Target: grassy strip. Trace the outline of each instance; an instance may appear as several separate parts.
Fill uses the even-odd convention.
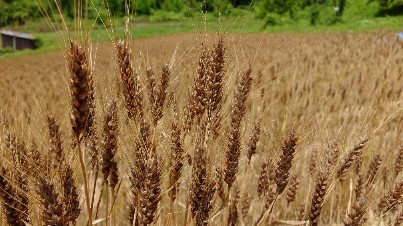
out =
[[[207,15],[206,18],[192,18],[182,21],[174,21],[150,23],[151,22],[139,22],[132,25],[132,38],[138,38],[155,37],[155,36],[176,34],[181,33],[202,31],[206,29],[210,31],[215,31],[222,30],[228,32],[251,33],[263,32],[272,33],[278,33],[285,32],[289,33],[310,32],[361,32],[381,29],[385,29],[397,31],[402,28],[403,16],[387,17],[376,17],[367,19],[363,18],[355,18],[348,16],[345,21],[340,22],[333,25],[321,25],[311,26],[307,20],[299,20],[288,22],[281,26],[266,26],[265,22],[254,18],[250,12],[245,16],[236,17],[217,18]],[[40,48],[35,50],[13,51],[3,51],[0,47],[0,58],[18,57],[52,51],[60,49],[61,45],[57,41],[57,34],[48,30],[47,32],[32,32],[34,36],[41,40],[42,44]],[[104,27],[98,26],[91,33],[93,41],[111,41],[107,31]],[[113,38],[123,38],[124,34],[124,26],[120,24],[117,28]],[[351,22],[346,20],[351,18]]]

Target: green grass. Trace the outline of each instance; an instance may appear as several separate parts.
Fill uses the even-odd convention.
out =
[[[222,30],[228,32],[237,32],[250,33],[260,31],[263,26],[263,22],[255,19],[252,15],[243,16],[239,18],[229,17],[219,19],[214,17],[211,15],[207,15],[206,18],[201,16],[196,18],[189,18],[182,21],[155,22],[153,23],[142,20],[132,24],[130,29],[132,38],[140,38],[153,37],[163,35],[169,35],[181,33],[202,31],[206,29],[209,31],[217,31]],[[46,31],[38,32],[31,28],[36,24],[32,24],[27,28],[21,28],[13,29],[25,32],[30,32],[35,37],[39,39],[42,44],[40,48],[35,50],[14,51],[10,53],[0,54],[0,58],[18,57],[28,55],[47,52],[59,49],[62,45],[58,43],[58,34],[52,31]],[[105,29],[105,27],[100,25],[96,26],[91,32],[91,40],[96,41],[111,41],[111,39],[124,38],[125,28],[121,23],[116,28],[114,33],[111,35],[111,29]]]

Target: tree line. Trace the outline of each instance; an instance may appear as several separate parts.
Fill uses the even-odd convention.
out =
[[[334,22],[339,21],[343,14],[347,2],[352,0],[158,0],[131,0],[129,12],[134,12],[138,15],[143,15],[147,16],[157,12],[186,12],[186,15],[192,16],[192,12],[216,12],[222,10],[237,8],[247,8],[254,9],[257,17],[265,20],[269,23],[275,24],[281,22],[281,18],[288,17],[292,19],[299,10],[308,10],[310,13],[310,23],[314,25],[317,21],[321,10],[326,7],[334,7]],[[56,9],[55,5],[48,6],[48,1],[42,0],[32,1],[34,0],[0,0],[0,27],[15,23],[22,24],[30,20],[35,20],[43,18],[37,4],[44,6],[44,9],[50,12],[51,8]],[[127,8],[125,3],[129,0],[93,0],[89,7],[89,13],[90,17],[96,17],[100,11],[94,9],[108,9],[114,17],[120,17],[124,16]],[[58,0],[64,14],[69,18],[74,18],[74,0]],[[373,2],[377,2],[380,10],[387,9],[401,0],[368,0],[368,3]],[[100,12],[105,14],[106,10]]]

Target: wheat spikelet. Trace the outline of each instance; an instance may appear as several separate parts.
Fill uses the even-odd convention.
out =
[[[171,127],[171,142],[172,144],[170,158],[171,164],[171,168],[170,172],[169,181],[170,188],[169,195],[172,201],[176,199],[176,197],[179,187],[179,180],[181,176],[182,172],[183,165],[184,151],[182,147],[181,136],[181,131],[179,123],[179,116],[177,110],[177,105],[175,100],[174,107],[174,118]]]
[[[77,149],[79,157],[81,169],[83,175],[85,195],[89,225],[92,221],[92,208],[90,204],[90,200],[89,185],[87,179],[87,173],[84,161],[83,153],[80,144],[82,138],[85,138],[88,133],[85,131],[89,131],[89,120],[95,120],[90,115],[93,108],[93,96],[92,78],[88,53],[84,46],[74,42],[70,42],[70,46],[67,51],[66,57],[70,74],[70,93],[71,111],[70,122],[71,120],[73,142]],[[94,148],[90,151],[94,152]]]
[[[368,139],[369,138],[365,137],[361,139],[358,144],[355,145],[354,148],[349,151],[344,157],[339,165],[337,173],[337,178],[341,179],[340,180],[340,181],[344,181],[345,179],[345,175],[348,170],[357,158],[359,158],[362,154],[362,149],[364,148],[365,144],[368,140]]]
[[[120,75],[123,85],[123,92],[125,100],[125,106],[128,112],[128,117],[134,120],[137,115],[142,115],[142,105],[140,96],[138,93],[138,82],[135,76],[132,65],[131,59],[131,55],[129,47],[126,41],[119,40],[116,45],[119,70]]]
[[[242,217],[245,218],[249,215],[248,214],[250,207],[251,203],[250,202],[250,194],[248,192],[244,192],[241,200],[241,206],[240,210],[241,208]]]
[[[237,208],[239,197],[240,199],[240,193],[238,190],[232,199],[231,198],[230,204],[228,210],[228,221],[227,225],[232,226],[234,226],[238,224],[238,206]]]
[[[268,188],[269,178],[269,168],[268,170],[269,165],[269,161],[263,161],[261,164],[260,168],[260,172],[258,180],[257,192],[259,197],[260,197],[265,193],[267,188]]]
[[[57,221],[67,225],[69,221],[74,224],[79,215],[81,210],[80,208],[79,195],[77,185],[73,175],[73,171],[69,163],[65,161],[65,156],[63,152],[60,128],[52,114],[47,117],[47,124],[49,136],[49,153],[54,154],[55,158],[51,159],[51,164],[57,171],[58,175],[60,178],[60,182],[63,193],[59,194],[54,187],[56,186],[45,176],[35,175],[38,181],[39,188],[38,194],[41,196],[45,211],[56,211],[55,213],[49,212],[48,214],[46,222],[52,222],[52,216],[60,216],[60,219],[53,217],[54,225],[58,225]],[[58,215],[59,208],[62,208],[63,213],[62,215]],[[44,205],[53,205],[55,209],[46,209],[51,207]],[[56,197],[60,197],[61,200],[51,200]],[[38,157],[36,158],[41,158],[39,153],[37,153]],[[42,196],[42,192],[48,192]]]
[[[294,132],[293,132],[288,135],[288,136],[284,141],[283,145],[282,146],[282,153],[280,154],[280,158],[277,162],[277,163],[275,171],[275,176],[274,178],[277,185],[277,193],[280,194],[283,192],[288,183],[289,177],[289,172],[291,168],[293,159],[294,158],[295,150],[298,139]]]
[[[49,137],[49,152],[53,157],[54,155],[53,164],[55,169],[56,169],[60,166],[59,164],[64,162],[64,152],[63,154],[61,135],[59,125],[57,124],[55,119],[53,115],[49,115],[47,118],[47,122]]]
[[[138,224],[132,221],[136,218],[141,224],[151,224],[154,220],[159,201],[161,197],[161,169],[154,144],[151,141],[149,125],[143,121],[140,125],[140,133],[135,145],[135,164],[131,171],[130,179],[131,183],[131,200],[129,201],[130,223]],[[133,214],[137,212],[137,217]]]
[[[63,213],[63,204],[59,202],[59,198],[60,194],[56,190],[54,184],[49,181],[46,177],[40,176],[38,182],[38,190],[37,192],[40,197],[40,201],[42,205],[42,216],[43,214],[42,221],[43,225],[68,225],[68,221],[64,218]]]
[[[139,193],[142,188],[142,184],[145,178],[144,174],[145,168],[146,154],[150,148],[151,144],[150,137],[150,133],[148,125],[143,122],[140,125],[140,131],[139,136],[136,141],[134,149],[135,150],[134,155],[134,166],[131,166],[130,182],[130,186],[131,196],[129,202],[129,219],[130,225],[135,224],[135,225],[139,222],[134,222],[134,220],[139,221],[137,216],[139,209]]]
[[[367,172],[366,177],[367,182],[366,183],[366,187],[370,186],[374,182],[375,178],[377,175],[379,171],[380,167],[382,163],[382,155],[380,154],[376,154],[372,159],[370,163],[369,168]]]
[[[207,113],[208,121],[213,125],[212,128],[215,135],[218,135],[218,132],[221,126],[221,108],[223,96],[223,78],[225,71],[225,62],[226,48],[224,44],[223,36],[220,36],[217,43],[215,44],[211,54],[211,72],[207,76],[207,95],[206,93],[207,101]]]
[[[22,222],[30,223],[29,216],[29,200],[28,195],[29,191],[28,180],[28,175],[32,172],[28,172],[26,166],[28,166],[27,158],[28,152],[26,148],[24,143],[19,140],[10,130],[7,126],[6,128],[5,139],[6,146],[12,156],[13,163],[15,168],[15,173],[12,174],[12,196],[16,201],[13,206],[18,212],[18,216]]]
[[[92,125],[90,129],[89,127],[89,133],[87,134],[85,134],[85,139],[84,141],[86,146],[89,153],[89,161],[91,165],[92,168],[96,171],[100,170],[99,169],[98,165],[99,163],[99,150],[100,148],[98,144],[98,137],[95,131],[95,123],[93,123],[93,127]]]
[[[307,204],[303,203],[301,204],[300,204],[298,209],[297,212],[297,220],[301,221],[305,219],[306,205]]]
[[[345,220],[344,223],[345,226],[357,226],[364,225],[365,221],[366,221],[365,217],[366,211],[365,203],[366,203],[364,198],[362,196],[361,198],[355,201],[352,209]]]
[[[398,155],[395,161],[395,174],[397,175],[402,171],[403,167],[403,145],[402,145],[399,150]]]
[[[378,206],[380,212],[384,214],[391,210],[395,209],[397,206],[397,205],[401,204],[401,203],[403,199],[403,182],[396,182],[393,188],[386,194],[381,198],[379,203]]]
[[[146,76],[148,85],[147,85],[149,104],[150,102],[152,112],[154,116],[155,111],[156,95],[156,84],[154,76],[154,72],[152,68],[151,67],[146,69]]]
[[[8,181],[7,177],[9,176],[8,170],[7,170],[2,166],[0,166],[0,195],[2,206],[2,211],[6,220],[7,224],[15,226],[25,226],[25,222],[23,221],[27,218],[25,217],[21,218],[21,213],[19,208],[20,204],[18,199],[16,199],[16,195],[13,188],[12,184]]]
[[[270,211],[270,213],[273,209],[274,204],[278,196],[277,191],[277,187],[275,183],[271,178],[268,183],[268,187],[266,188],[266,192],[263,194],[265,195],[264,198],[265,198],[264,200],[265,202],[264,207],[266,211]]]
[[[146,73],[148,84],[148,96],[151,107],[151,111],[153,119],[153,124],[156,125],[158,121],[162,118],[163,114],[163,107],[165,102],[166,96],[166,91],[168,87],[169,84],[170,72],[168,64],[164,64],[163,68],[162,66],[162,71],[158,89],[157,90],[156,83],[154,77],[154,73],[152,69],[150,68],[147,69]]]
[[[209,51],[204,47],[201,51],[198,64],[197,75],[195,79],[192,91],[189,98],[188,104],[186,108],[183,126],[183,131],[186,133],[190,131],[193,121],[196,117],[200,117],[204,112],[206,108],[206,102],[207,98],[206,94],[207,86],[207,77],[211,72],[211,55]]]
[[[326,171],[319,172],[318,175],[317,183],[316,184],[315,189],[311,202],[311,206],[309,214],[309,219],[311,223],[311,225],[315,226],[318,225],[319,217],[320,216],[324,200],[324,198],[327,192],[329,184],[329,173],[325,170]]]
[[[296,194],[300,184],[300,180],[298,176],[296,175],[292,175],[290,181],[290,185],[289,185],[286,197],[286,199],[288,203],[288,205],[294,201],[296,196]]]
[[[27,172],[29,172],[29,175],[32,176],[36,174],[40,169],[44,169],[42,168],[47,166],[46,165],[36,145],[36,143],[33,143],[30,149],[28,150],[27,157],[29,165],[25,167],[27,167]]]
[[[249,139],[248,146],[247,157],[249,164],[253,155],[256,154],[257,144],[259,140],[260,130],[260,125],[261,127],[260,121],[259,121],[255,123],[254,126],[252,133],[252,135]]]
[[[217,43],[214,47],[212,51],[210,51],[202,44],[198,65],[197,74],[191,94],[185,111],[184,124],[184,132],[186,133],[190,131],[194,118],[200,118],[207,109],[207,121],[211,124],[210,128],[212,128],[214,135],[218,135],[218,131],[221,126],[221,115],[220,113],[223,96],[223,77],[225,69],[225,52],[226,52],[222,36],[221,35]]]
[[[229,201],[226,199],[228,198],[225,191],[224,182],[224,175],[222,169],[218,166],[215,167],[216,175],[216,191],[218,195],[222,201],[223,202]]]
[[[67,51],[67,56],[68,68],[70,73],[71,109],[71,122],[73,133],[74,142],[78,142],[82,137],[83,133],[88,129],[88,120],[90,116],[91,94],[92,87],[91,75],[91,71],[89,67],[89,61],[87,52],[84,46],[74,42],[70,42],[70,47]]]
[[[92,168],[96,171],[98,171],[99,167],[94,167],[98,164],[99,160],[99,156],[98,137],[96,131],[96,125],[95,102],[95,93],[93,81],[93,72],[90,72],[88,82],[88,110],[89,108],[88,118],[86,122],[86,127],[83,134],[84,141],[86,146],[89,153],[89,161],[91,164]]]
[[[139,222],[145,225],[153,223],[158,205],[161,198],[161,173],[160,164],[157,158],[155,147],[153,147],[148,154],[145,164],[145,176],[140,193],[139,202],[140,206],[139,213]]]
[[[394,222],[393,226],[398,226],[402,225],[403,221],[403,210],[401,210],[397,215],[394,221]]]
[[[6,146],[6,147],[12,156],[12,160],[16,167],[23,166],[27,165],[27,161],[26,156],[27,151],[24,142],[18,138],[13,134],[8,126],[7,125],[5,129],[4,142]]]
[[[310,156],[309,163],[309,172],[312,176],[313,175],[317,172],[316,168],[317,164],[317,159],[318,151],[317,149],[313,149]]]
[[[365,189],[364,178],[362,174],[363,173],[358,173],[356,177],[357,177],[356,180],[354,189],[355,195],[355,199],[358,200],[362,198],[363,198]]]
[[[107,106],[106,113],[104,117],[104,122],[102,136],[102,172],[104,176],[104,180],[108,182],[110,187],[114,190],[118,180],[117,169],[117,164],[115,159],[115,155],[117,151],[118,122],[116,105],[116,101],[112,100]]]
[[[162,118],[163,114],[163,109],[166,97],[168,85],[169,85],[170,73],[169,67],[168,64],[164,64],[161,75],[160,81],[159,88],[155,95],[156,97],[153,109],[153,121],[155,125],[156,125],[158,121]]]
[[[210,178],[208,171],[207,165],[207,161],[205,141],[205,125],[203,125],[198,127],[198,135],[197,139],[196,148],[194,152],[194,158],[192,166],[192,175],[190,191],[190,198],[191,212],[198,226],[203,225],[208,225],[207,221],[210,215],[210,212],[212,208],[212,199],[214,195],[215,191],[215,183]]]
[[[79,216],[81,211],[80,205],[80,201],[79,190],[77,186],[77,182],[75,180],[73,175],[73,171],[70,165],[66,164],[63,169],[61,175],[62,186],[63,192],[63,208],[66,220],[71,222],[75,225],[76,220]]]
[[[347,215],[344,221],[344,225],[347,226],[356,226],[363,225],[366,221],[366,216],[365,218],[366,210],[366,204],[365,189],[364,179],[363,175],[359,172],[358,172],[355,186],[354,190],[355,194],[355,199],[353,203],[353,205],[351,209]]]
[[[230,130],[228,138],[228,147],[226,151],[225,156],[224,180],[228,185],[229,191],[235,179],[238,168],[238,163],[240,155],[240,138],[241,140],[240,128],[241,122],[245,114],[246,108],[246,100],[251,87],[252,80],[251,75],[251,68],[244,71],[238,84],[235,92],[234,103],[232,107],[231,118]]]
[[[328,145],[326,154],[327,156],[327,160],[328,166],[332,166],[336,165],[337,162],[339,157],[340,152],[336,142],[334,141],[332,141],[328,143]]]

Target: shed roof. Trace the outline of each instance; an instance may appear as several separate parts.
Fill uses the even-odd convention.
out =
[[[26,39],[35,40],[35,39],[32,35],[24,33],[18,32],[7,30],[0,30],[0,34],[11,36],[22,38]]]

